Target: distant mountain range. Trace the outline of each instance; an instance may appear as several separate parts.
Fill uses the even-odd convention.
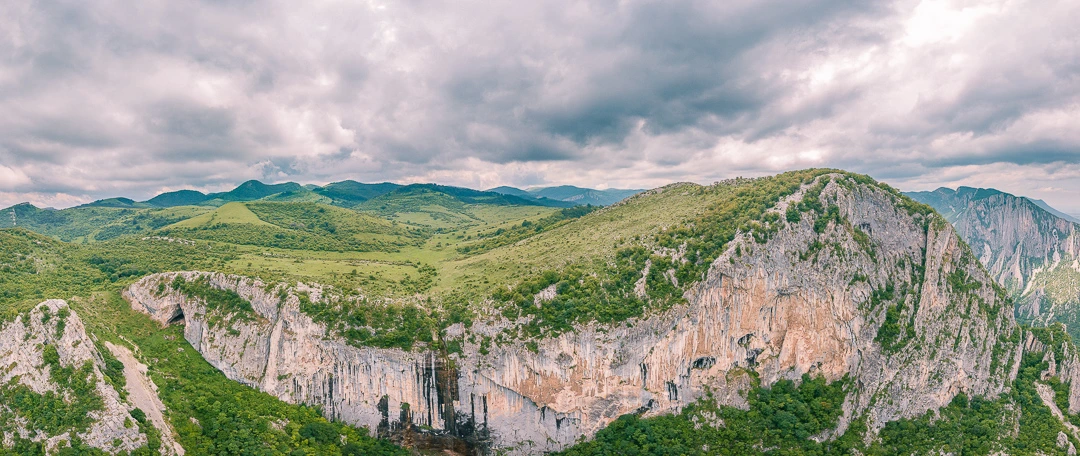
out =
[[[949,188],[943,187],[933,191],[911,192],[904,192],[910,197],[933,207],[948,218],[955,217],[958,211],[966,209],[971,201],[979,200],[998,195],[1006,195],[1012,198],[1021,198],[1028,201],[1055,216],[1074,223],[1080,223],[1080,219],[1055,209],[1042,200],[1008,194],[999,190],[990,188],[976,188],[961,186],[954,190]]]
[[[235,206],[216,215],[217,210],[236,203],[257,204],[264,202],[317,203],[365,212],[396,221],[439,229],[462,224],[479,223],[486,215],[474,211],[486,206],[497,206],[541,209],[610,205],[638,191],[634,190],[596,190],[565,186],[527,191],[507,188],[496,191],[483,191],[460,187],[431,184],[362,183],[350,180],[323,185],[303,185],[293,182],[268,184],[252,179],[229,191],[206,194],[195,190],[182,190],[163,193],[142,202],[124,197],[109,198],[66,209],[38,208],[26,202],[3,209],[0,228],[22,227],[66,241],[103,241],[124,235],[145,234],[200,215],[223,220],[225,215],[243,212]],[[540,213],[527,210],[521,213]]]
[[[229,202],[243,202],[260,200],[279,201],[309,201],[351,207],[396,192],[410,192],[421,191],[441,193],[460,199],[467,203],[481,203],[507,205],[535,205],[555,207],[568,207],[579,205],[608,206],[644,190],[614,189],[600,190],[567,186],[535,188],[524,190],[512,187],[499,187],[485,191],[433,184],[362,183],[351,180],[331,183],[323,186],[303,185],[293,182],[268,184],[255,180],[250,180],[229,191],[208,194],[193,190],[182,190],[163,193],[142,202],[123,197],[108,198],[85,204],[79,207],[138,208],[166,208],[182,206],[220,206]]]
[[[644,191],[643,189],[612,189],[600,190],[583,188],[567,185],[562,186],[531,188],[527,190],[507,186],[503,186],[490,189],[488,191],[525,198],[548,199],[569,202],[582,205],[607,206]]]

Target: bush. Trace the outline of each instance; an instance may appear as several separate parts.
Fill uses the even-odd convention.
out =
[[[340,436],[337,430],[329,423],[322,421],[312,421],[300,428],[299,433],[302,438],[314,440],[317,444],[327,444],[334,443],[338,440]]]

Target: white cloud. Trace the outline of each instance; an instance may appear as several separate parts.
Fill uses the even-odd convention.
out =
[[[0,165],[0,191],[5,190],[13,190],[30,184],[30,178],[20,170],[13,169],[6,166]]]

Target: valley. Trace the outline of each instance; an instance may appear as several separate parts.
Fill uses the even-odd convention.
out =
[[[954,224],[958,232],[972,248],[995,279],[1008,289],[1017,306],[1016,315],[1019,321],[1039,326],[1047,326],[1057,322],[1064,323],[1074,340],[1080,336],[1080,225],[1064,214],[1054,210],[1042,202],[990,189],[977,189],[962,187],[956,190],[942,189],[932,192],[913,193],[909,195],[932,206]]]
[[[52,453],[77,448],[90,454],[491,454],[1071,454],[1080,443],[1080,356],[1071,341],[1076,281],[1066,266],[1077,257],[1072,227],[1018,202],[970,208],[982,198],[907,196],[866,176],[826,168],[703,185],[678,183],[638,193],[532,192],[509,188],[488,192],[435,185],[362,184],[350,181],[320,187],[250,182],[224,193],[174,192],[142,202],[116,198],[60,211],[17,204],[12,225],[0,231],[0,327],[27,341],[0,348],[0,391],[19,400],[0,403],[0,454]],[[44,418],[35,406],[43,400],[91,411],[98,421],[77,420],[75,410]],[[81,351],[60,349],[58,362],[39,360],[78,326]],[[151,387],[129,392],[135,364],[143,364]],[[98,438],[100,421],[120,422],[113,440]],[[985,230],[963,218],[972,212],[1000,224]],[[1010,252],[1011,238],[1040,243]],[[1048,235],[1035,242],[1022,235],[1034,227]],[[97,390],[81,403],[75,391]],[[998,240],[1006,225],[1017,237]],[[148,403],[160,403],[164,410],[141,410]]]

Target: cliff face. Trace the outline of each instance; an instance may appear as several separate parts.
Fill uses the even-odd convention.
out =
[[[76,441],[113,454],[146,446],[148,440],[140,431],[129,411],[130,407],[104,375],[105,363],[79,318],[62,300],[49,300],[40,304],[31,311],[0,327],[0,400],[0,448],[11,448],[17,439],[43,443],[47,451],[54,452]],[[87,385],[89,391],[75,391],[71,385]],[[59,421],[54,417],[41,421],[42,414],[60,414]],[[86,416],[85,421],[69,424],[65,420]],[[62,407],[57,401],[73,408],[60,410],[52,407]],[[76,410],[81,404],[86,410]]]
[[[945,215],[996,280],[1007,288],[1017,301],[1017,317],[1040,327],[1056,321],[1067,323],[1074,338],[1080,335],[1080,225],[1056,216],[1030,200],[994,190],[961,188],[956,191],[944,188],[933,192],[913,193],[909,195],[934,207]]]
[[[841,175],[819,177],[826,184],[819,197],[825,207],[835,207],[831,222],[809,212],[795,219],[781,217],[776,232],[763,241],[742,233],[712,264],[703,280],[687,289],[687,304],[614,326],[583,325],[568,333],[533,342],[513,341],[482,348],[465,336],[496,336],[512,324],[493,312],[466,328],[454,325],[443,336],[463,340],[462,353],[358,348],[338,340],[300,311],[298,290],[319,301],[323,290],[305,286],[268,288],[258,280],[212,273],[190,272],[150,275],[125,290],[131,305],[163,323],[184,322],[187,341],[230,378],[249,384],[287,401],[322,405],[327,415],[409,442],[475,453],[497,448],[519,453],[557,450],[594,433],[623,413],[669,414],[711,391],[720,403],[744,407],[754,371],[764,385],[807,374],[851,382],[837,435],[854,419],[865,418],[870,428],[946,405],[956,394],[997,395],[1014,379],[1023,348],[1007,301],[951,227],[938,218],[905,209],[894,193]],[[248,319],[172,289],[177,274],[188,280],[204,277],[211,287],[234,291],[251,304],[257,317]],[[781,214],[802,198],[807,186],[770,209]]]

